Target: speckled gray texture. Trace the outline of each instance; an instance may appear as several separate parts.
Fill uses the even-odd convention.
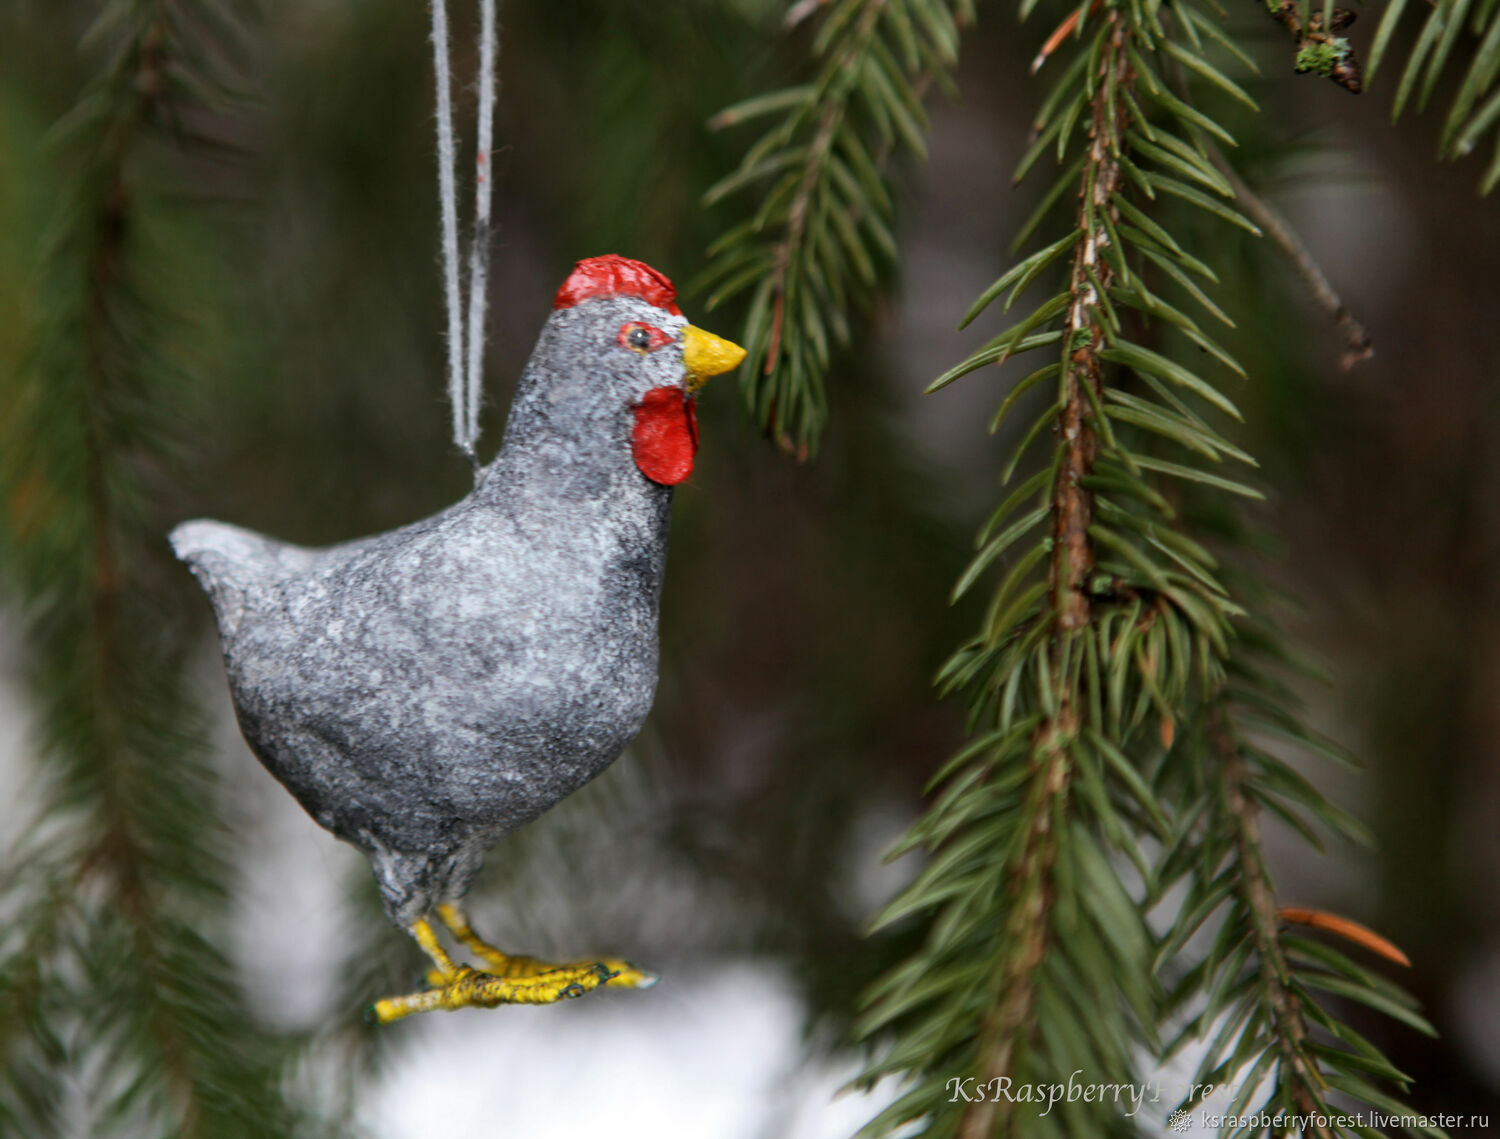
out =
[[[550,316],[516,393],[501,450],[472,494],[440,514],[385,534],[321,549],[298,548],[222,522],[192,521],[174,529],[170,541],[212,598],[238,721],[252,750],[321,825],[368,853],[392,919],[407,926],[438,901],[461,897],[490,846],[602,772],[638,732],[653,702],[658,660],[657,623],[672,491],[645,478],[631,458],[633,407],[648,389],[684,383],[681,336],[686,321],[632,297],[592,298]],[[647,321],[675,341],[643,357],[616,343],[625,321]]]

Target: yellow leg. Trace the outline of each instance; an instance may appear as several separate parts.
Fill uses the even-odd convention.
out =
[[[648,988],[657,978],[620,959],[606,959],[555,966],[526,956],[508,956],[477,937],[458,907],[446,903],[437,909],[440,917],[457,938],[493,971],[481,972],[454,962],[442,947],[430,922],[424,918],[415,923],[409,931],[436,966],[427,978],[432,987],[429,991],[378,1000],[369,1011],[376,1023],[385,1024],[421,1012],[468,1007],[494,1007],[500,1004],[545,1004],[580,997],[603,985],[630,988]]]
[[[485,964],[487,971],[494,975],[506,978],[532,977],[557,967],[528,956],[505,953],[481,939],[471,927],[465,914],[454,903],[442,903],[437,908],[438,915],[457,940]]]
[[[426,977],[433,990],[424,993],[378,1000],[367,1011],[366,1015],[377,1023],[384,1024],[414,1013],[440,1007],[431,1000],[458,978],[462,971],[474,972],[454,962],[440,943],[436,933],[428,919],[422,917],[407,930],[436,966]]]
[[[412,928],[413,935],[421,947],[434,962],[440,975],[443,980],[450,979],[460,967],[454,963],[442,946],[429,921],[423,917]]]
[[[609,974],[604,983],[619,988],[648,988],[656,982],[657,977],[621,959],[609,958],[563,964],[549,963],[530,956],[505,953],[482,939],[472,928],[462,910],[454,903],[442,903],[437,908],[438,915],[457,940],[485,964],[486,969],[491,975],[517,982],[547,979],[552,980],[562,973],[582,975],[603,971]]]

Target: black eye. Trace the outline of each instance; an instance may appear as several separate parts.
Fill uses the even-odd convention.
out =
[[[652,337],[650,331],[644,327],[637,327],[630,330],[627,334],[627,342],[629,347],[641,351],[648,350],[652,345]]]

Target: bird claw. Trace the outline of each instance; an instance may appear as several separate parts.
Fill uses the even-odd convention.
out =
[[[626,961],[615,959],[607,959],[597,964],[603,972],[603,983],[615,988],[646,989],[653,987],[660,979],[659,974],[641,969]]]
[[[433,969],[426,978],[432,987],[424,991],[377,1001],[367,1013],[367,1018],[383,1025],[417,1013],[473,1007],[491,1008],[504,1004],[548,1004],[580,998],[601,987],[645,989],[656,983],[658,977],[617,958],[554,966],[525,957],[522,969],[515,969],[517,958],[505,958],[513,967],[504,974],[484,972],[460,965],[449,975]]]

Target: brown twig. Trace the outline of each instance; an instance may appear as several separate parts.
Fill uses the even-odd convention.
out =
[[[1345,348],[1340,358],[1340,368],[1345,371],[1374,355],[1373,339],[1360,321],[1354,317],[1299,235],[1283,215],[1252,189],[1215,148],[1211,155],[1213,163],[1229,182],[1237,200],[1251,218],[1276,243],[1306,286],[1315,302],[1334,322],[1343,336]]]

